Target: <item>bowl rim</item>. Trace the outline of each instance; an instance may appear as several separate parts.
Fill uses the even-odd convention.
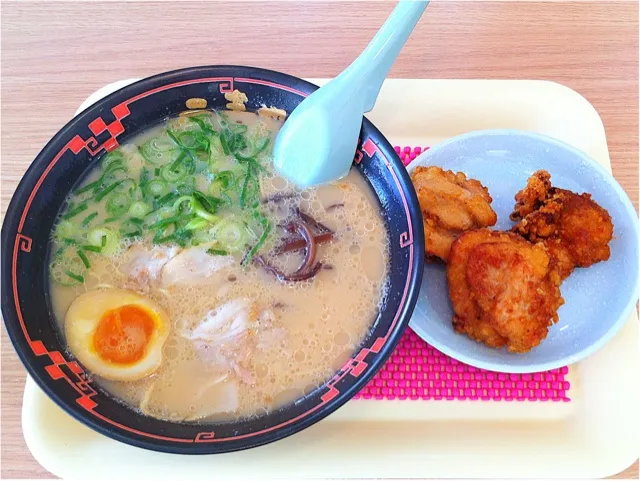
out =
[[[423,273],[424,238],[417,196],[402,162],[388,140],[367,118],[363,116],[363,126],[374,140],[380,156],[392,167],[402,194],[406,196],[407,212],[412,221],[413,257],[410,261],[411,271],[406,290],[406,302],[398,310],[396,323],[389,329],[387,342],[367,362],[369,368],[348,387],[341,390],[338,395],[316,410],[305,414],[299,419],[288,419],[289,424],[275,427],[273,431],[260,435],[247,437],[247,441],[236,447],[227,446],[234,441],[214,443],[176,443],[139,437],[127,431],[101,421],[76,405],[63,399],[55,391],[51,385],[54,381],[44,376],[44,369],[37,368],[30,358],[29,349],[15,315],[3,302],[2,311],[5,328],[13,346],[27,372],[41,389],[63,410],[98,433],[129,445],[161,452],[184,454],[212,454],[247,449],[282,439],[309,427],[332,413],[353,397],[376,373],[391,354],[407,327],[418,297]],[[169,84],[173,78],[188,75],[201,78],[223,71],[234,80],[238,76],[234,71],[241,69],[245,77],[262,79],[266,77],[285,86],[294,85],[308,92],[296,91],[299,95],[305,96],[319,87],[309,81],[284,73],[258,67],[235,65],[204,65],[171,70],[143,78],[120,88],[88,106],[76,115],[54,134],[37,155],[22,177],[14,192],[7,208],[2,227],[3,260],[8,260],[11,253],[8,231],[14,231],[12,218],[20,218],[20,211],[28,194],[26,180],[43,174],[51,149],[56,149],[60,138],[71,132],[88,117],[123,94],[147,86],[143,91],[151,90],[158,81],[163,85]],[[2,262],[2,289],[14,287],[10,281],[9,263]]]
[[[487,361],[466,353],[461,353],[432,337],[428,329],[412,320],[408,326],[424,340],[448,356],[474,367],[504,373],[520,374],[541,372],[560,368],[581,361],[599,350],[615,336],[627,321],[634,310],[637,301],[640,288],[640,272],[636,267],[636,276],[631,281],[633,285],[631,291],[637,293],[630,296],[620,316],[601,337],[589,345],[572,354],[563,356],[553,361],[535,362],[525,365],[510,365],[506,357],[505,362]],[[453,144],[477,137],[500,136],[518,136],[525,137],[561,148],[582,159],[605,179],[606,184],[613,190],[625,208],[624,212],[631,222],[634,237],[638,246],[640,235],[638,216],[627,194],[612,174],[587,154],[567,143],[553,137],[535,132],[517,129],[485,129],[465,133],[455,136],[435,145],[424,152],[407,166],[407,172],[412,173],[419,165],[426,165],[425,160],[435,153]]]

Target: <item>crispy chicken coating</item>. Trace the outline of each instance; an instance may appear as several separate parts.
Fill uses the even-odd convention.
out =
[[[557,275],[552,274],[550,258],[543,244],[534,245],[516,234],[507,232],[493,232],[485,228],[463,233],[453,242],[447,267],[450,296],[454,311],[453,325],[457,332],[466,334],[473,339],[494,348],[506,347],[510,352],[523,353],[538,345],[547,335],[549,326],[558,320],[557,310],[563,303],[559,288],[560,281]]]
[[[462,233],[469,230],[496,225],[497,217],[491,206],[492,199],[487,189],[477,180],[469,179],[462,173],[456,173],[433,166],[416,168],[411,177],[416,190],[422,213],[425,233],[425,251],[428,256],[435,256],[447,262],[452,242]]]
[[[552,258],[553,268],[562,279],[567,278],[575,267],[587,267],[601,261],[608,260],[610,255],[609,243],[613,236],[613,227],[612,220],[608,212],[591,199],[591,194],[577,194],[567,190],[552,187],[549,173],[542,170],[534,173],[529,179],[525,188],[515,195],[516,205],[510,218],[518,223],[513,227],[513,231],[531,242],[543,242]]]

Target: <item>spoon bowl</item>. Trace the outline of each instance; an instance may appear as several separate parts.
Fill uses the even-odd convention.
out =
[[[396,7],[374,38],[360,56],[341,74],[305,99],[292,113],[277,136],[274,147],[274,165],[279,174],[300,187],[310,187],[340,179],[348,173],[353,160],[362,124],[363,115],[374,107],[380,89],[394,61],[429,3],[425,1],[402,0]]]

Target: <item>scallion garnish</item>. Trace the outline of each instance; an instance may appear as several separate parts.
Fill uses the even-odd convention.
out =
[[[99,215],[98,214],[97,212],[94,212],[85,217],[81,223],[81,226],[84,227],[88,226],[95,217]]]
[[[77,254],[80,258],[86,268],[89,269],[91,265],[85,253],[81,249],[77,249]]]
[[[80,283],[84,283],[85,278],[81,275],[76,274],[68,270],[65,270],[65,274],[72,279]]]
[[[203,113],[170,121],[164,128],[137,147],[137,152],[127,147],[110,152],[101,159],[99,177],[75,190],[54,234],[55,240],[60,243],[57,255],[63,255],[71,245],[78,256],[74,258],[79,269],[90,269],[92,258],[86,254],[111,255],[120,250],[122,238],[138,237],[162,244],[168,243],[185,246],[216,242],[208,252],[214,256],[249,250],[243,261],[245,266],[263,246],[272,229],[259,200],[261,174],[269,172],[262,163],[264,156],[260,154],[268,147],[270,140],[263,127],[253,129],[242,123],[230,123],[225,112]],[[77,282],[85,282],[82,274],[74,266],[67,276]],[[56,282],[64,283],[64,266],[57,265]],[[217,115],[221,129],[216,131],[218,124],[211,115]],[[88,210],[77,222],[73,217]]]
[[[212,248],[207,249],[207,253],[214,255],[217,255],[226,256],[230,254],[226,251],[221,249]]]
[[[67,220],[74,217],[78,214],[88,209],[88,205],[86,202],[82,202],[82,203],[69,210],[63,215],[63,219]]]

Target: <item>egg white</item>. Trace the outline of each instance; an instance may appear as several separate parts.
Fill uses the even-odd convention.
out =
[[[68,347],[72,354],[92,373],[107,379],[119,381],[133,381],[141,379],[155,372],[162,362],[163,346],[169,334],[170,321],[168,316],[161,306],[151,300],[134,292],[115,288],[101,288],[86,292],[75,299],[67,312],[65,319],[65,335]],[[147,344],[143,357],[134,363],[124,365],[120,365],[101,358],[93,347],[93,336],[100,320],[106,312],[125,305],[134,305],[150,313],[154,319],[155,328]]]

